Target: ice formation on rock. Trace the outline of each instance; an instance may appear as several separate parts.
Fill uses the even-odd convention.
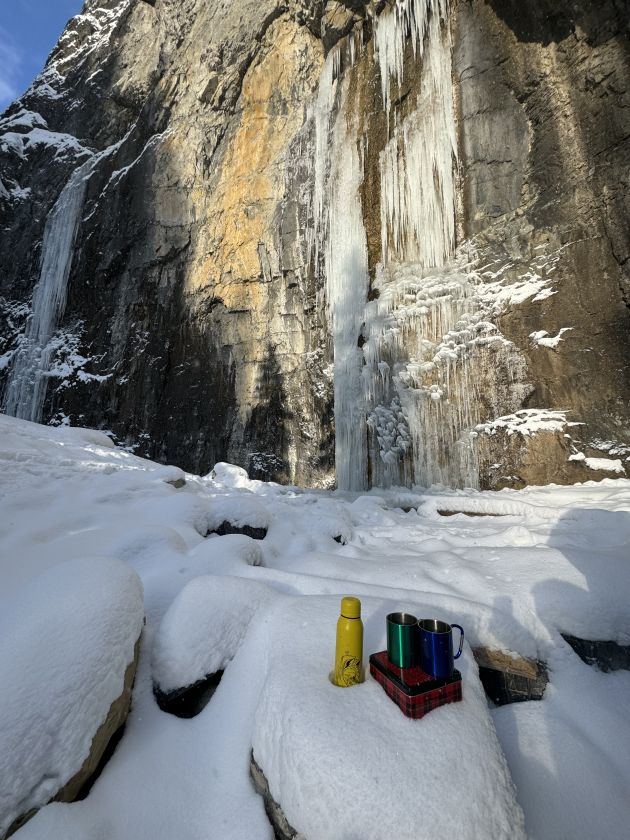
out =
[[[409,33],[411,38],[414,56],[423,57],[425,36],[430,21],[446,17],[447,9],[447,0],[398,0],[391,12],[382,14],[375,23],[375,43],[379,66],[381,82],[382,98],[388,115],[391,107],[390,86],[392,77],[400,85],[404,75],[404,58],[406,41]]]
[[[375,20],[375,54],[380,70],[383,106],[388,116],[388,140],[379,157],[381,244],[381,259],[373,285],[379,293],[370,303],[366,236],[360,196],[365,138],[359,135],[346,94],[349,47],[338,46],[328,57],[320,82],[315,115],[315,146],[313,216],[315,268],[320,270],[322,253],[333,338],[337,484],[341,489],[360,490],[372,485],[402,484],[479,486],[474,427],[484,419],[516,410],[522,391],[523,366],[514,348],[491,321],[493,303],[480,293],[483,280],[455,249],[455,170],[457,155],[451,72],[451,45],[447,6],[443,0],[400,0]],[[418,69],[417,99],[412,111],[402,120],[392,107],[391,86],[403,82],[406,44],[410,37]]]
[[[453,252],[455,235],[455,207],[454,162],[456,154],[456,141],[452,99],[450,36],[447,27],[443,27],[435,11],[429,19],[418,103],[415,111],[396,127],[380,157],[382,262],[387,265],[390,261],[417,261],[426,267],[442,266]],[[381,63],[381,71],[388,79],[391,71]],[[393,12],[387,18],[396,18]]]
[[[371,433],[369,442],[373,484],[381,486],[416,483],[428,486],[434,484],[477,487],[478,469],[475,451],[475,427],[483,416],[496,416],[505,404],[517,407],[519,392],[518,383],[523,377],[522,364],[514,347],[487,318],[487,311],[478,298],[476,275],[451,265],[428,274],[419,264],[408,263],[381,269],[380,281],[383,291],[379,299],[368,306],[368,338],[363,349],[366,360],[364,376],[371,412],[368,422]],[[383,408],[390,412],[385,429],[383,425]]]
[[[68,277],[71,269],[74,246],[86,189],[86,185],[95,163],[95,157],[91,157],[76,169],[61,192],[46,221],[42,249],[42,261],[39,280],[33,292],[32,310],[22,342],[9,373],[5,402],[5,413],[19,418],[37,422],[41,420],[53,347],[51,340],[65,309]]]
[[[90,156],[74,170],[48,215],[44,229],[40,275],[33,292],[31,311],[25,331],[10,368],[5,392],[4,411],[9,415],[35,422],[41,422],[48,381],[51,375],[52,358],[63,342],[56,334],[66,306],[68,280],[72,266],[76,238],[80,225],[88,181],[101,161],[118,150],[127,138],[128,133],[122,140],[97,153],[93,153],[81,146],[82,153]]]

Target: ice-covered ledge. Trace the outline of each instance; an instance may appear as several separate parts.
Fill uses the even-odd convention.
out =
[[[525,837],[522,812],[489,714],[487,702],[470,649],[466,645],[460,668],[463,676],[463,702],[436,709],[420,721],[408,720],[369,675],[361,686],[341,690],[329,682],[339,597],[329,596],[286,600],[268,614],[271,635],[266,678],[255,719],[253,735],[253,756],[268,781],[271,796],[281,807],[290,826],[310,840],[337,840],[341,837],[382,838],[392,832],[401,840],[433,840],[440,836],[468,839],[518,840]],[[385,616],[393,607],[391,602],[363,598],[363,615],[366,633],[365,654],[385,648]]]

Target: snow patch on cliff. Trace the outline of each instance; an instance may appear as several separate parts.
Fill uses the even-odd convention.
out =
[[[131,5],[132,0],[109,0],[87,0],[82,13],[72,18],[59,40],[48,66],[62,76],[70,67],[74,70],[92,53],[107,47],[118,22]]]
[[[76,160],[79,156],[92,154],[77,138],[70,134],[51,131],[36,127],[26,133],[6,132],[0,138],[0,152],[11,152],[21,159],[25,159],[30,151],[39,147],[52,147],[55,151],[54,161],[63,161],[69,159]]]
[[[577,461],[581,462],[591,470],[617,473],[623,475],[627,474],[620,459],[615,459],[588,457],[582,452],[576,452],[569,457],[569,461]]]
[[[477,425],[475,432],[484,434],[493,435],[500,431],[505,431],[508,435],[519,434],[526,437],[541,432],[564,432],[569,423],[565,412],[545,409],[523,409],[513,414],[502,416],[488,422]]]
[[[535,331],[529,335],[530,338],[535,345],[553,349],[557,348],[562,339],[562,335],[566,332],[575,329],[572,327],[560,328],[556,336],[550,336],[547,330]]]

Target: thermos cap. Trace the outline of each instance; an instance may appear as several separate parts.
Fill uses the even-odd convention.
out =
[[[347,618],[360,618],[361,612],[361,603],[359,599],[355,597],[348,596],[341,599],[341,615]]]

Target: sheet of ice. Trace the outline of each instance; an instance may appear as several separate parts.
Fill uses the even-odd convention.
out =
[[[61,192],[46,221],[42,246],[42,260],[39,279],[33,293],[32,312],[24,335],[10,369],[6,384],[5,411],[10,415],[37,422],[41,420],[52,352],[51,341],[54,331],[65,309],[67,286],[87,181],[93,170],[95,160],[91,159],[77,168]]]
[[[347,115],[349,76],[337,81],[340,65],[339,49],[331,51],[322,70],[315,112],[315,155],[314,164],[315,182],[313,200],[315,265],[318,269],[319,251],[323,250],[327,304],[333,343],[334,369],[335,456],[337,487],[346,490],[361,490],[367,486],[367,453],[365,445],[365,431],[366,413],[361,376],[363,357],[358,345],[368,288],[367,242],[363,222],[360,191],[363,174],[362,150],[357,121],[351,114]],[[337,112],[332,111],[337,97]]]
[[[436,837],[525,839],[522,811],[517,804],[507,766],[494,732],[486,700],[470,652],[460,660],[465,685],[462,703],[435,710],[419,722],[407,719],[372,678],[352,689],[339,689],[328,680],[334,645],[334,629],[339,607],[338,598],[309,598],[279,605],[273,612],[267,677],[254,722],[253,751],[268,780],[272,796],[279,801],[290,824],[305,837],[332,840],[345,837],[379,840],[393,832],[402,840],[432,840]],[[385,614],[401,606],[388,601],[363,599],[362,612],[367,630],[365,644],[367,650],[385,649]]]
[[[144,616],[142,586],[136,572],[118,560],[87,557],[67,562],[47,571],[22,589],[0,612],[0,834],[4,832],[15,818],[46,803],[81,767],[88,754],[94,734],[105,719],[111,703],[122,693],[126,667],[133,659],[134,644],[140,635]]]
[[[81,215],[88,181],[99,163],[119,148],[124,139],[96,154],[83,150],[89,157],[74,170],[48,215],[44,229],[40,275],[33,292],[31,311],[24,334],[20,338],[9,372],[5,390],[4,409],[9,415],[38,422],[42,417],[53,354],[60,346],[54,334],[65,310],[68,284],[74,253],[75,241],[81,222]],[[42,131],[34,128],[30,133]]]
[[[274,601],[274,592],[267,586],[255,581],[211,575],[197,577],[187,584],[166,612],[158,629],[153,650],[153,679],[163,692],[188,686],[227,667],[236,654],[252,620],[256,620],[259,612]]]

